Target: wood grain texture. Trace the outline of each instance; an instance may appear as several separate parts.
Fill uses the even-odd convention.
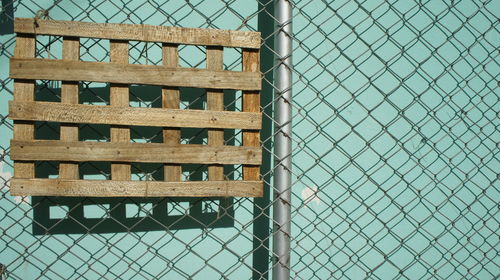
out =
[[[254,72],[256,73],[260,71],[260,55],[259,50],[243,49],[242,66],[244,72]],[[260,112],[260,93],[257,91],[243,91],[243,112]],[[260,147],[260,131],[247,131],[243,130],[243,146],[250,147]],[[243,180],[259,180],[260,174],[260,167],[252,166],[243,166]]]
[[[207,47],[206,52],[207,69],[212,70],[223,70],[223,47]],[[219,111],[224,111],[224,94],[222,90],[209,89],[207,92],[207,106],[208,110]],[[224,129],[208,129],[208,145],[219,146],[224,144]],[[224,170],[223,166],[217,165],[209,165],[208,168],[208,179],[216,181],[224,180]]]
[[[14,57],[10,60],[10,77],[14,79],[14,101],[10,103],[10,116],[14,121],[14,138],[11,142],[10,154],[15,163],[15,173],[11,183],[11,195],[122,197],[132,196],[143,197],[186,196],[231,196],[258,197],[263,195],[263,184],[260,180],[259,167],[262,162],[259,131],[262,125],[262,116],[260,112],[260,100],[261,78],[259,60],[260,33],[203,29],[119,24],[101,24],[46,20],[16,19],[17,44]],[[132,65],[128,63],[129,40],[163,43],[163,65]],[[129,88],[130,84],[162,85],[162,108],[129,108]],[[103,106],[78,104],[78,81],[102,82],[110,83],[110,106]],[[110,62],[79,62],[79,37],[110,39]],[[178,44],[191,44],[207,46],[207,69],[179,68]],[[46,59],[35,59],[35,35],[52,35],[63,36],[63,56],[62,60]],[[207,89],[207,110],[179,110],[180,98],[179,87],[193,87]],[[131,181],[131,166],[133,162],[164,163],[165,181]],[[61,103],[34,102],[35,80],[62,80]],[[111,142],[79,142],[78,129],[79,123],[111,124]],[[111,180],[78,180],[78,162],[111,162]],[[128,125],[151,126],[163,127],[164,143],[130,143],[130,130]],[[61,122],[61,141],[34,140],[34,120]],[[208,145],[181,145],[179,127],[199,127],[208,128]],[[181,164],[209,164],[208,181],[181,182]],[[223,46],[243,48],[243,71],[223,71]],[[60,179],[34,179],[34,161],[60,161]],[[224,89],[243,90],[243,112],[224,112]],[[223,128],[234,129],[243,129],[243,146],[225,146]],[[243,165],[243,181],[224,181],[223,164],[234,165]]]
[[[36,25],[33,18],[15,18],[14,31],[17,33],[82,37],[97,38],[119,40],[127,40],[155,42],[194,45],[219,46],[249,48],[260,48],[261,42],[261,36],[259,32],[223,30],[192,28],[184,28],[165,26],[158,26],[130,24],[97,23],[83,22],[61,21],[37,19]]]
[[[131,181],[125,180],[121,181],[109,180],[87,180],[41,179],[28,179],[12,178],[10,184],[10,189],[11,195],[57,196],[107,197],[257,197],[262,196],[263,181],[200,181],[178,182],[152,181]]]
[[[44,179],[27,179],[13,178],[10,182],[10,191],[11,195],[61,196],[107,197],[210,197],[214,196],[219,197],[227,197],[231,196],[240,197],[257,197],[262,196],[262,181],[200,181],[178,182],[150,181],[138,181],[92,180]]]
[[[261,165],[262,153],[260,147],[228,146],[213,146],[194,144],[189,144],[169,145],[161,143],[131,143],[109,142],[92,142],[88,141],[72,142],[66,142],[51,140],[43,140],[21,141],[12,140],[11,145],[10,156],[14,160],[69,161],[73,162],[96,161],[129,162],[169,163],[218,164],[238,164]]]
[[[14,52],[14,56],[18,58],[31,58],[35,56],[35,47],[36,41],[34,36],[30,35],[18,35],[16,38],[16,46]],[[22,80],[14,79],[14,100],[19,101],[33,101],[35,98],[35,80]],[[29,140],[34,139],[34,122],[18,121],[14,121],[13,139],[20,140]],[[21,178],[33,178],[35,175],[34,162],[14,162],[14,176]]]
[[[162,44],[162,58],[163,66],[169,68],[175,68],[179,67],[179,61],[178,46],[170,44]],[[180,92],[178,88],[172,87],[162,87],[162,108],[177,109],[180,107]],[[163,135],[164,143],[170,145],[175,145],[180,144],[181,138],[181,130],[174,125],[170,125],[164,124]],[[181,181],[182,170],[180,165],[170,164],[164,164],[164,177],[165,181]],[[186,119],[194,120],[194,117],[199,117],[206,112],[203,111],[196,111],[201,114],[187,112]],[[177,120],[184,119],[179,116],[176,116]],[[199,125],[206,122],[200,121]],[[164,120],[168,120],[167,116]]]
[[[176,131],[176,135],[172,135],[168,132],[166,138],[169,143],[179,143],[180,136],[178,127],[203,128],[251,129],[257,130],[261,128],[262,117],[261,113],[222,111],[192,110],[154,108],[120,107],[97,105],[75,104],[65,104],[57,102],[23,102],[9,101],[9,118],[17,120],[44,121],[70,123],[105,124],[166,127],[170,127],[165,131]]]
[[[68,106],[64,104],[79,104],[79,85],[78,81],[63,81],[61,87],[61,106]],[[63,42],[62,57],[66,60],[73,60],[78,61],[80,58],[80,47],[79,38],[71,37],[64,37]],[[79,141],[79,128],[78,124],[70,123],[66,123],[62,122],[60,126],[60,139],[63,141]],[[79,177],[78,164],[65,162],[61,162],[59,165],[59,177],[65,179],[78,179]],[[69,111],[69,108],[65,109]]]
[[[250,90],[260,90],[261,86],[261,77],[259,73],[255,72],[221,71],[191,68],[168,68],[163,66],[149,65],[127,64],[116,63],[116,59],[111,62],[97,62],[77,61],[46,59],[31,59],[11,58],[10,63],[10,77],[21,79],[39,79],[44,80],[79,81],[102,82],[136,84],[156,85],[178,87],[189,87],[223,89]]]
[[[110,105],[114,107],[129,107],[129,89],[127,84],[118,84],[112,83],[110,86]],[[112,40],[110,43],[110,61],[116,63],[126,65],[128,64],[128,41],[116,41]],[[131,174],[131,168],[130,164],[113,162],[111,165],[111,180],[130,180]],[[110,133],[111,135],[111,143],[130,143],[130,130],[128,127],[112,125]]]

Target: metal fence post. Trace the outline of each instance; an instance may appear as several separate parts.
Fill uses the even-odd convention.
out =
[[[292,50],[292,3],[288,0],[275,0],[275,17],[277,22],[276,29],[276,45],[275,92],[274,137],[274,152],[275,150],[273,185],[274,183],[273,228],[273,279],[290,279],[290,246],[291,210],[290,206],[291,194],[291,131],[292,127],[291,123],[292,71],[292,62],[291,58]]]

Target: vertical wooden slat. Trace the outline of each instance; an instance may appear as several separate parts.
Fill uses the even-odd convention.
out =
[[[207,69],[212,70],[223,70],[223,47],[216,47],[208,46],[206,50],[206,57]],[[222,90],[217,90],[211,89],[207,91],[207,110],[222,111],[224,110],[224,94]],[[224,144],[224,129],[208,129],[208,145],[214,145],[219,146]],[[208,180],[224,180],[223,167],[222,165],[210,165],[208,168]]]
[[[259,50],[249,49],[243,49],[243,63],[242,67],[244,72],[256,72],[260,71]],[[259,91],[243,91],[243,111],[248,112],[260,112],[260,95]],[[260,144],[260,135],[259,131],[247,131],[243,130],[243,146],[249,146],[258,147]],[[259,180],[260,166],[247,166],[243,165],[243,180]]]
[[[110,84],[110,105],[114,106],[129,107],[129,89],[127,84]],[[110,58],[111,62],[126,64],[128,64],[128,41],[122,41],[110,40]],[[111,180],[131,180],[131,168],[130,164],[122,163],[111,163]],[[111,142],[117,142],[126,143],[130,142],[130,129],[125,126],[115,126],[111,126]]]
[[[172,87],[162,87],[162,104],[163,108],[179,109],[180,105],[180,93],[178,88]],[[178,49],[178,45],[172,44],[163,44],[162,49],[162,55],[163,65],[167,67],[178,67],[179,62]],[[180,128],[165,127],[163,130],[164,143],[175,145],[180,143],[181,133]],[[181,181],[181,166],[173,164],[164,164],[164,175],[165,181]]]
[[[34,35],[17,34],[16,43],[14,56],[17,58],[31,58],[35,57],[35,45],[36,41]],[[14,101],[34,101],[35,97],[35,80],[22,80],[16,79],[14,82]],[[34,123],[27,121],[14,121],[14,125],[13,140],[30,140],[34,139]],[[14,164],[14,177],[19,178],[34,178],[35,175],[34,162],[24,162],[16,161]]]
[[[71,82],[63,81],[61,88],[61,103],[75,104],[79,104],[79,90],[78,81]],[[80,49],[79,38],[71,37],[64,37],[63,42],[62,57],[66,60],[74,60],[78,61],[80,57]],[[73,124],[63,123],[60,128],[60,139],[63,141],[78,141],[79,137],[78,124]],[[59,175],[61,179],[79,179],[78,165],[77,163],[60,162]]]

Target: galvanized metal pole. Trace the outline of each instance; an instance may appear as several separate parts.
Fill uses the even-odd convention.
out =
[[[273,177],[274,193],[273,216],[273,279],[278,280],[290,279],[290,260],[291,198],[291,145],[292,127],[291,122],[292,116],[291,112],[292,84],[292,62],[291,58],[292,52],[292,3],[288,0],[275,0],[275,17],[277,22],[276,29],[276,39],[275,43],[276,49],[275,87],[274,142],[274,172]]]

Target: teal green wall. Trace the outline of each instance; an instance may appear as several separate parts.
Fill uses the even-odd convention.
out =
[[[252,208],[252,199],[238,199],[236,219],[233,227],[209,229],[190,229],[163,231],[102,234],[81,234],[37,236],[31,235],[31,226],[33,214],[29,203],[19,203],[20,198],[11,197],[6,189],[2,189],[1,215],[8,213],[6,217],[0,219],[0,228],[7,230],[0,240],[0,263],[7,264],[11,276],[15,279],[37,279],[43,273],[45,279],[100,279],[104,274],[111,279],[118,277],[125,279],[151,279],[155,277],[174,279],[192,277],[196,279],[218,279],[221,272],[233,279],[243,279],[251,277],[252,273]],[[165,17],[163,13],[173,12],[172,20],[167,24],[185,27],[215,27],[223,29],[238,29],[242,21],[234,15],[222,12],[223,2],[206,1],[196,5],[197,13],[183,1],[171,1],[161,7],[163,11],[157,11],[140,1],[128,1],[123,12],[119,12],[123,5],[106,2],[97,5],[98,9],[79,15],[82,11],[69,1],[63,1],[57,6],[50,10],[50,17],[59,20],[68,20],[76,16],[76,20],[119,23],[139,23],[155,25],[163,24]],[[203,52],[193,47],[181,49],[181,66],[196,65],[204,68]],[[236,50],[226,49],[224,57],[226,69],[241,70],[240,55]],[[235,1],[231,4],[244,18],[256,13],[257,5],[251,1]],[[92,56],[85,54],[86,50],[82,47],[82,60],[110,60],[106,57],[105,49],[95,46],[90,51]],[[0,126],[0,145],[7,148],[13,131],[7,126]],[[13,98],[11,94],[2,89],[2,97],[0,101],[0,111],[3,116],[8,112],[7,102]],[[0,76],[3,81],[8,75],[8,55],[0,55]],[[22,5],[18,5],[15,13],[15,17],[32,17],[33,13]],[[1,43],[9,42],[7,52],[13,53],[14,44],[13,35],[0,36]],[[39,8],[30,3],[25,3],[33,10],[50,7],[54,1],[35,1]],[[51,56],[61,59],[61,41],[51,45]],[[161,49],[149,46],[153,49],[148,52],[148,59],[159,62]],[[131,51],[131,56],[140,59],[138,63],[144,63],[145,58],[140,56],[141,45]],[[2,164],[2,177],[9,178],[12,173],[12,166]],[[252,17],[247,24],[255,30],[257,26],[257,17]],[[48,57],[42,46],[38,46],[41,57]],[[208,25],[204,16],[214,18],[212,25]],[[96,215],[103,211],[96,207],[90,215]],[[166,268],[173,264],[173,268],[165,275]],[[105,84],[93,83],[92,87],[101,87]],[[90,4],[77,3],[84,9]],[[40,39],[42,44],[47,42],[47,36]],[[12,90],[12,80],[5,86]],[[134,101],[132,106],[145,106]],[[109,41],[105,41],[104,46],[109,49]],[[103,176],[94,176],[90,178],[103,179]],[[46,267],[51,268],[47,271],[42,272]],[[240,99],[236,106],[241,107]],[[130,13],[130,19],[125,18]]]
[[[459,1],[451,10],[439,1],[428,1],[420,7],[413,1],[396,1],[391,8],[385,1],[364,1],[345,1],[297,1],[293,12],[294,56],[292,231],[292,277],[299,279],[390,279],[394,278],[491,279],[497,274],[498,212],[498,128],[499,94],[497,84],[499,69],[496,55],[500,40],[495,15],[500,14],[499,1],[491,1],[482,9],[470,1]],[[235,226],[226,228],[99,234],[79,234],[35,236],[31,233],[32,213],[30,204],[11,196],[3,187],[0,205],[0,228],[4,230],[0,243],[0,263],[7,264],[13,279],[36,279],[43,273],[46,279],[97,279],[105,273],[110,278],[137,279],[159,277],[174,279],[191,276],[196,279],[218,279],[222,273],[231,279],[249,279],[252,275],[253,199],[235,199]],[[125,4],[101,1],[87,14],[69,1],[63,1],[50,11],[51,18],[61,20],[75,19],[85,21],[139,23],[160,25],[171,12],[172,19],[167,25],[237,29],[243,20],[224,8],[224,1],[191,1],[196,11],[182,1],[170,1],[158,11],[143,1],[130,0]],[[237,0],[230,4],[254,31],[258,28],[257,5],[254,1]],[[13,53],[13,35],[2,35],[0,39],[5,48],[0,55],[0,79],[5,80],[8,75],[8,53]],[[16,4],[15,17],[33,17],[33,11],[51,6],[54,1],[36,1],[37,7],[31,2],[20,1],[30,7]],[[7,102],[12,99],[12,79],[1,88],[0,114],[7,115]],[[13,132],[9,125],[0,125],[0,146],[7,147]],[[181,64],[197,64],[200,51],[190,48],[180,53],[187,59]],[[241,69],[237,53],[232,50],[224,59],[229,69]],[[1,178],[8,178],[13,172],[9,157],[2,163]],[[93,48],[91,54],[104,59],[105,49]],[[148,53],[150,60],[159,60],[159,49]],[[55,44],[50,53],[57,56],[60,50]],[[130,55],[140,58],[136,48]],[[89,3],[78,3],[85,10]],[[167,275],[162,274],[172,263]]]
[[[451,7],[450,1],[362,1],[299,1],[294,10],[294,146],[294,187],[292,225],[293,270],[303,279],[317,278],[426,279],[492,279],[497,272],[497,256],[499,183],[496,178],[498,171],[498,131],[499,91],[497,85],[499,71],[497,54],[500,38],[495,22],[500,10],[499,1],[490,1],[482,7],[470,1],[458,1]],[[307,206],[303,207],[303,195],[311,195]],[[318,190],[316,197],[310,190]],[[302,188],[311,189],[301,193]]]

